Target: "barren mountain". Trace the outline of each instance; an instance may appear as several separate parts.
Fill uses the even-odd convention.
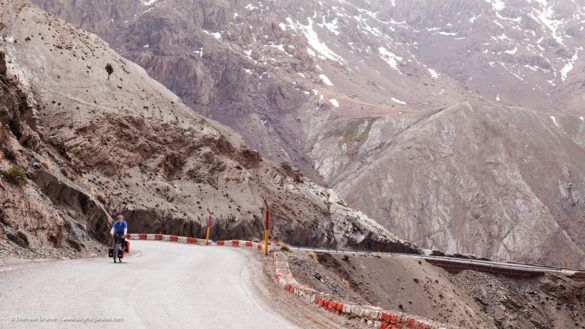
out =
[[[337,296],[351,303],[376,305],[385,309],[402,311],[408,313],[413,313],[426,318],[467,329],[478,328],[484,329],[491,328],[505,329],[583,328],[585,317],[585,279],[578,277],[568,277],[564,275],[547,274],[537,278],[514,279],[503,276],[471,271],[462,271],[458,273],[451,273],[424,262],[401,256],[380,256],[340,255],[323,253],[311,254],[295,253],[287,256],[294,276],[301,283]]]
[[[585,228],[583,215],[585,186],[585,154],[584,149],[585,125],[581,120],[565,115],[554,117],[520,108],[491,107],[479,104],[462,104],[420,115],[404,115],[401,120],[383,118],[358,120],[347,126],[345,140],[325,139],[315,143],[323,160],[318,164],[322,171],[351,205],[358,205],[386,227],[424,245],[438,246],[450,252],[465,251],[473,254],[527,262],[543,261],[558,265],[568,264],[581,265],[585,256]],[[351,153],[347,157],[361,160],[340,162],[338,144],[345,145]]]
[[[267,158],[291,162],[307,175],[322,180],[354,206],[368,214],[395,234],[410,238],[421,246],[502,259],[540,262],[557,265],[585,266],[583,183],[583,91],[585,79],[583,55],[585,4],[582,0],[566,1],[522,0],[518,1],[408,0],[340,0],[228,1],[178,0],[93,2],[70,0],[33,0],[37,4],[72,23],[96,33],[178,95],[189,107],[237,130],[249,144]]]
[[[222,125],[196,114],[167,89],[149,77],[141,67],[115,53],[96,35],[84,32],[23,1],[1,1],[0,22],[0,76],[2,83],[0,165],[5,173],[18,166],[25,169],[29,184],[22,187],[9,182],[9,174],[0,180],[2,253],[14,254],[18,244],[39,251],[47,247],[65,247],[85,252],[97,242],[106,242],[112,213],[124,213],[133,232],[160,232],[201,237],[208,214],[213,216],[212,239],[244,238],[252,239],[262,236],[263,208],[270,206],[274,224],[272,237],[296,244],[328,246],[347,246],[416,252],[419,248],[398,239],[362,213],[351,209],[332,191],[318,186],[290,167],[266,161],[255,151],[249,149],[238,135]],[[104,69],[108,63],[114,68],[111,77]]]

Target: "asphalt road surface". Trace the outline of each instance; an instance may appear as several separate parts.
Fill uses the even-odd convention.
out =
[[[250,280],[257,280],[250,263],[251,251],[219,247],[207,247],[155,241],[131,241],[132,254],[127,256],[122,264],[114,264],[111,259],[103,258],[33,264],[0,268],[0,328],[213,328],[297,328],[294,324],[281,317],[268,306],[260,303],[254,298]]]

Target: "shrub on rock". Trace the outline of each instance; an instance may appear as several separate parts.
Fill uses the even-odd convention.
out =
[[[0,176],[4,177],[7,181],[11,183],[16,185],[23,186],[27,184],[27,180],[26,173],[23,168],[22,168],[18,166],[14,166],[6,170],[0,170]]]

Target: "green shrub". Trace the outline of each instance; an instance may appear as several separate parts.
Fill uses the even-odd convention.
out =
[[[108,80],[110,79],[110,75],[114,72],[113,66],[109,63],[107,63],[105,67],[106,72],[107,70],[108,76]]]
[[[23,186],[27,184],[27,178],[26,173],[23,168],[22,168],[18,166],[14,166],[4,171],[0,171],[0,175],[6,179],[9,182],[16,185]]]
[[[291,251],[290,246],[286,245],[288,244],[281,243],[280,246],[281,251],[285,253],[290,253]]]
[[[28,237],[24,232],[20,231],[18,231],[17,234],[23,242],[23,245],[27,247],[29,246],[29,242]]]

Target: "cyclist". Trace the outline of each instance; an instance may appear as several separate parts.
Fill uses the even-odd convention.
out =
[[[126,248],[125,243],[126,245],[125,239],[126,233],[127,235],[128,226],[124,218],[121,214],[117,216],[117,221],[115,221],[112,228],[110,232],[112,236],[116,233],[121,234],[123,239],[124,239],[124,248]]]

